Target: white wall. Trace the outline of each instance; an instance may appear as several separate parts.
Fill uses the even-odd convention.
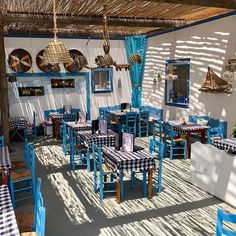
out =
[[[152,37],[148,39],[146,60],[143,83],[143,92],[142,101],[144,105],[152,105],[158,107],[163,107],[165,119],[187,118],[189,114],[204,115],[208,115],[216,118],[220,118],[228,121],[228,135],[231,133],[233,125],[236,120],[236,88],[236,82],[233,83],[234,92],[230,95],[226,94],[214,94],[201,92],[198,90],[201,86],[206,77],[207,67],[210,66],[218,75],[222,76],[222,70],[228,59],[235,58],[236,42],[236,29],[235,25],[236,19],[236,15],[235,15],[209,22],[162,35]],[[169,59],[176,59],[179,58],[191,58],[190,85],[190,102],[189,109],[183,109],[169,106],[165,106],[164,96],[165,84],[164,77],[165,65],[165,61]],[[157,83],[156,87],[153,86],[153,79],[157,77],[159,71],[162,75],[162,81]]]
[[[75,79],[76,83],[76,89],[51,89],[50,84],[50,79],[45,77],[27,77],[23,78],[17,78],[17,83],[9,83],[10,116],[15,116],[24,115],[32,123],[32,111],[36,110],[39,120],[43,121],[43,111],[48,109],[61,108],[65,104],[71,104],[77,108],[85,109],[85,101],[82,108],[80,100],[84,100],[84,96],[80,93],[85,91],[84,83],[81,87],[80,84],[81,79]],[[131,102],[131,88],[129,75],[128,71],[117,72],[114,67],[113,74],[113,93],[95,94],[90,93],[91,102],[91,118],[93,119],[98,116],[98,107],[120,104],[122,102]],[[26,49],[31,54],[33,62],[33,67],[27,72],[32,73],[32,69],[35,72],[41,72],[36,64],[36,56],[38,52],[44,48],[51,39],[49,38],[21,38],[5,37],[5,48],[6,56],[7,72],[12,72],[7,63],[8,56],[12,50],[19,48]],[[94,62],[96,55],[103,55],[102,40],[71,39],[59,39],[65,44],[68,49],[77,49],[82,52],[87,59],[90,66],[95,66]],[[123,40],[110,40],[111,48],[110,53],[115,61],[119,63],[127,63],[125,47]],[[45,86],[45,96],[31,97],[19,97],[17,87],[22,86],[38,86],[42,85]],[[122,90],[118,91],[117,85],[119,77],[121,78],[122,84]],[[65,72],[64,66],[61,64],[61,72]],[[84,69],[80,72],[89,72],[91,75],[90,70]],[[91,82],[90,84],[90,91],[91,93]]]

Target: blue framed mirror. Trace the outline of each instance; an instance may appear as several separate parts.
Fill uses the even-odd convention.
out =
[[[113,92],[113,69],[111,68],[97,68],[91,70],[91,81],[92,93],[109,93]]]
[[[190,59],[188,58],[182,58],[184,59],[168,60],[166,62],[166,66],[165,93],[165,104],[169,106],[173,106],[187,108],[189,107],[189,94],[190,72]]]

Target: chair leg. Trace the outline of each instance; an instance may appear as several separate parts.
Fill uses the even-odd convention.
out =
[[[158,174],[158,181],[157,192],[160,193],[162,189],[162,164],[159,165]]]
[[[33,198],[35,204],[36,194],[36,187],[35,178],[36,177],[32,176],[32,186]]]
[[[133,170],[131,173],[131,178],[130,187],[132,190],[135,186],[135,173]]]
[[[9,180],[9,186],[10,194],[12,202],[13,207],[15,210],[16,205],[15,200],[14,189],[14,185],[12,180]]]
[[[100,194],[100,198],[102,201],[104,197],[103,186],[104,188],[103,176],[100,172],[100,190],[99,188]]]
[[[97,190],[97,174],[95,170],[94,171],[94,191],[96,194]]]
[[[143,170],[143,195],[146,199],[147,195],[147,179],[146,170]]]
[[[88,148],[87,155],[87,170],[89,173],[91,169],[90,166],[90,151]]]
[[[123,178],[123,174],[121,174],[120,179],[120,193],[122,199],[124,196],[124,187]]]
[[[174,159],[173,158],[173,145],[170,145],[170,160]]]
[[[184,158],[186,161],[186,158],[187,154],[186,156],[187,150],[187,142],[185,142],[184,145]]]

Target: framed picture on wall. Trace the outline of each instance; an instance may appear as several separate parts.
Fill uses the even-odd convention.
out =
[[[75,88],[75,80],[73,79],[51,79],[51,87],[54,88]]]
[[[42,86],[38,86],[40,87],[18,87],[19,95],[20,96],[43,96],[44,94],[44,87]]]

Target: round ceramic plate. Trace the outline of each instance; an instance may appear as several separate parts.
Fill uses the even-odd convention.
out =
[[[22,73],[26,72],[31,68],[32,64],[32,58],[29,52],[23,49],[14,49],[9,55],[8,60],[8,64],[10,68],[14,71],[18,73]]]
[[[60,70],[60,66],[58,64],[54,65],[50,64],[46,64],[43,60],[43,56],[44,50],[42,50],[37,54],[36,59],[36,63],[39,69],[44,72],[46,73],[53,72],[59,72]]]
[[[87,61],[81,52],[75,49],[70,49],[72,50],[69,50],[70,55],[73,60],[72,61],[68,63],[64,63],[64,65],[65,69],[69,72],[79,72],[83,67],[85,62],[86,64],[87,62]]]

